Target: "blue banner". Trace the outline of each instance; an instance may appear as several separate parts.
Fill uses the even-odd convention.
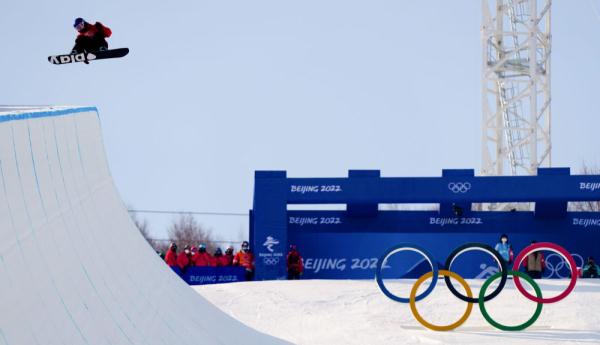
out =
[[[437,211],[382,211],[376,216],[368,219],[348,217],[344,211],[288,211],[288,241],[297,245],[304,259],[304,278],[321,279],[372,279],[379,257],[389,248],[397,243],[410,242],[426,248],[434,257],[439,267],[443,267],[449,253],[455,248],[467,242],[482,242],[494,247],[502,233],[507,233],[516,258],[519,252],[533,241],[557,243],[567,249],[573,256],[578,267],[582,267],[587,256],[600,257],[600,216],[596,213],[570,213],[566,218],[554,219],[539,219],[531,212],[473,212],[467,217],[441,217]],[[496,272],[496,266],[491,257],[481,253],[463,254],[465,260],[457,260],[454,269],[466,278],[485,278]],[[549,278],[562,278],[570,276],[568,267],[557,254],[546,253],[547,266],[543,276]],[[424,266],[414,258],[410,258],[419,272],[430,269],[428,264]]]
[[[600,212],[569,212],[567,206],[570,201],[600,200],[600,175],[571,175],[568,168],[539,169],[537,176],[509,176],[476,177],[473,170],[444,170],[441,177],[417,177],[397,178],[381,177],[378,170],[350,171],[347,178],[288,178],[286,171],[256,171],[254,201],[250,219],[251,240],[256,256],[256,279],[285,279],[285,255],[290,244],[296,244],[304,259],[304,278],[327,279],[372,279],[379,257],[390,247],[401,242],[410,242],[423,247],[433,254],[437,265],[444,265],[447,255],[456,247],[468,242],[482,242],[494,247],[502,233],[508,234],[515,256],[532,241],[557,243],[571,252],[577,265],[582,267],[587,256],[600,257]],[[467,252],[455,262],[456,272],[467,278],[484,278],[494,273],[497,266],[488,254]],[[532,211],[475,211],[478,202],[532,202]],[[569,277],[568,267],[559,255],[547,251],[545,277],[560,278]],[[439,211],[383,211],[378,208],[383,203],[434,203],[439,205]],[[346,211],[288,210],[289,204],[346,204]],[[415,276],[429,268],[417,256],[404,274]]]
[[[193,266],[188,268],[183,271],[178,267],[171,267],[183,280],[190,285],[201,285],[212,284],[227,283],[245,281],[245,270],[243,267],[235,266],[207,267]]]

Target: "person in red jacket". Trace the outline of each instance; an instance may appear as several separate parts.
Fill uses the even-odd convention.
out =
[[[299,279],[303,272],[303,265],[302,258],[300,254],[297,249],[296,245],[291,245],[289,253],[287,255],[287,264],[288,280],[295,280]]]
[[[215,252],[213,257],[215,266],[221,267],[230,265],[230,262],[227,256],[223,255],[223,254],[220,248],[217,248]]]
[[[82,18],[76,18],[73,26],[78,31],[78,35],[75,41],[75,45],[72,50],[73,55],[74,54],[85,52],[92,52],[106,50],[109,48],[106,39],[112,35],[112,31],[101,23],[97,21],[94,25],[87,22]]]
[[[246,271],[246,280],[252,280],[254,276],[255,264],[254,256],[249,247],[249,243],[245,240],[242,244],[241,249],[235,256],[233,260],[233,266],[239,266],[244,267]]]
[[[189,267],[191,262],[190,258],[191,252],[190,253],[190,248],[187,244],[184,248],[184,251],[179,254],[177,258],[177,264],[183,273],[188,267]]]
[[[171,243],[167,252],[165,256],[165,262],[166,262],[168,266],[176,266],[177,264],[177,246],[175,243]]]
[[[195,255],[192,260],[195,266],[213,266],[213,259],[211,255],[206,251],[206,247],[205,244],[200,244],[199,247],[198,251]]]
[[[234,254],[234,248],[231,246],[229,246],[226,250],[224,256],[226,259],[227,257],[227,265],[225,266],[232,266],[233,264]]]

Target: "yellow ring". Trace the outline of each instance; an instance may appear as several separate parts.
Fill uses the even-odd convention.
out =
[[[424,281],[433,276],[433,272],[429,271],[419,278],[415,283],[411,291],[409,299],[410,307],[414,317],[420,323],[427,328],[437,331],[447,331],[452,330],[458,327],[466,321],[470,315],[473,307],[473,303],[467,303],[467,307],[463,316],[457,321],[449,325],[440,326],[432,324],[423,319],[417,310],[416,305],[416,296],[418,288]],[[465,289],[468,297],[472,298],[473,296],[472,292],[466,281],[462,277],[455,273],[447,270],[439,270],[438,272],[440,276],[451,277],[458,281]]]

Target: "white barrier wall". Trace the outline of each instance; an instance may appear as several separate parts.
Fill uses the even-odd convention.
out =
[[[114,186],[105,157],[98,114],[96,108],[64,108],[0,108],[0,344],[20,345],[29,344],[201,344],[278,344],[284,342],[253,330],[225,314],[197,294],[170,270],[145,241],[133,224]]]

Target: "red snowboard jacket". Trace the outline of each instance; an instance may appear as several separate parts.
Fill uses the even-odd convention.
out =
[[[95,38],[107,38],[112,35],[112,31],[101,23],[97,22],[94,24],[85,23],[84,27],[79,33],[78,38],[82,37]]]
[[[231,264],[231,262],[228,256],[224,255],[218,255],[220,256],[215,256],[213,257],[215,265],[218,266],[230,266]]]
[[[169,250],[168,250],[165,256],[165,262],[166,262],[168,266],[176,266],[177,264],[177,254],[175,251]]]
[[[185,252],[182,252],[178,255],[177,260],[177,264],[179,267],[179,268],[183,270],[184,269],[188,266],[190,265],[190,260]]]
[[[303,271],[303,264],[302,259],[300,253],[296,250],[292,250],[288,253],[287,258],[287,271],[302,273]]]
[[[233,264],[234,255],[232,254],[227,254],[227,253],[222,256],[227,259],[227,264],[223,266],[232,266]]]
[[[195,266],[213,266],[213,259],[211,255],[207,252],[198,252],[193,256],[192,261]]]

